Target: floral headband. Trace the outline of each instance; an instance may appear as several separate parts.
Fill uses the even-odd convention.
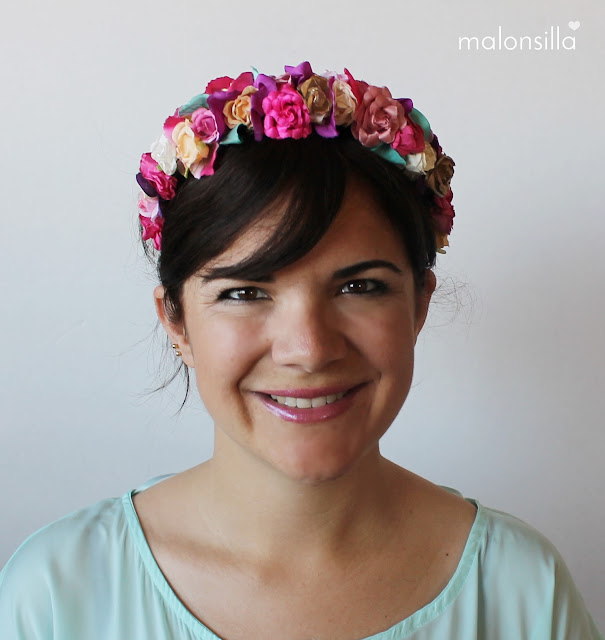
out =
[[[302,139],[314,133],[325,138],[337,137],[342,130],[349,128],[355,139],[387,160],[401,166],[416,182],[421,191],[428,192],[432,199],[431,215],[435,231],[438,251],[443,254],[453,223],[454,213],[450,183],[454,170],[454,161],[443,152],[425,117],[414,107],[411,98],[394,99],[388,88],[373,86],[355,79],[346,68],[343,74],[314,74],[308,61],[295,67],[285,66],[285,74],[277,77],[246,71],[234,79],[224,76],[211,81],[203,94],[198,95],[166,119],[161,136],[142,157],[137,181],[142,190],[138,205],[143,240],[152,240],[156,250],[160,250],[163,224],[162,203],[174,198],[180,184],[190,176],[197,179],[213,174],[219,145],[238,144],[251,135],[258,141],[265,137],[277,139]]]

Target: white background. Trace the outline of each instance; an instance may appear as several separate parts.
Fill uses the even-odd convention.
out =
[[[2,76],[0,177],[1,189],[0,277],[2,353],[0,451],[0,567],[27,534],[66,513],[104,497],[121,494],[153,476],[191,467],[211,455],[212,424],[197,400],[175,419],[182,389],[147,396],[163,356],[161,334],[154,340],[153,277],[137,245],[135,176],[140,156],[160,132],[163,119],[218,75],[235,75],[251,66],[276,75],[284,65],[309,60],[317,71],[350,69],[356,77],[389,87],[397,97],[410,97],[431,122],[445,150],[457,162],[453,186],[457,216],[448,254],[439,260],[438,276],[443,284],[418,347],[415,384],[404,410],[385,438],[382,451],[403,466],[492,506],[518,515],[545,533],[561,550],[599,626],[605,629],[605,481],[603,411],[604,313],[603,100],[605,12],[601,0],[474,2],[303,2],[173,2],[107,0],[103,3],[20,1],[2,9],[0,33]],[[541,37],[554,26],[577,40],[575,51],[459,51],[459,36],[496,36],[500,25],[505,35]],[[574,19],[582,24],[574,33],[566,24]]]

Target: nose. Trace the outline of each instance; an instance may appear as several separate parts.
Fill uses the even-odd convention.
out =
[[[273,361],[277,364],[287,366],[296,366],[307,372],[321,371],[331,364],[345,357],[348,346],[348,341],[342,329],[340,320],[335,310],[324,302],[302,299],[286,306],[275,320],[272,348]]]

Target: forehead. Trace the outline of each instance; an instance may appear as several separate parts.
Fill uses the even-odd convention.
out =
[[[408,264],[403,240],[395,230],[371,192],[370,188],[358,181],[351,181],[347,186],[339,212],[323,237],[308,253],[288,267],[301,267],[320,260],[333,264],[348,260],[369,259],[385,259],[396,260],[402,264]],[[203,271],[240,263],[256,253],[263,244],[273,236],[282,218],[287,202],[282,202],[270,208],[226,250],[206,265]]]

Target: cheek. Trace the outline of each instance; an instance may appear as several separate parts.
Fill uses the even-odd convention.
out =
[[[351,335],[355,337],[355,343],[369,361],[373,363],[376,368],[386,374],[393,372],[399,375],[413,365],[413,353],[415,338],[412,315],[408,307],[404,305],[395,305],[364,316],[351,330]]]
[[[207,395],[206,390],[236,386],[241,379],[254,364],[262,351],[257,324],[242,317],[233,317],[217,316],[192,328],[190,337],[199,389],[202,396]]]

